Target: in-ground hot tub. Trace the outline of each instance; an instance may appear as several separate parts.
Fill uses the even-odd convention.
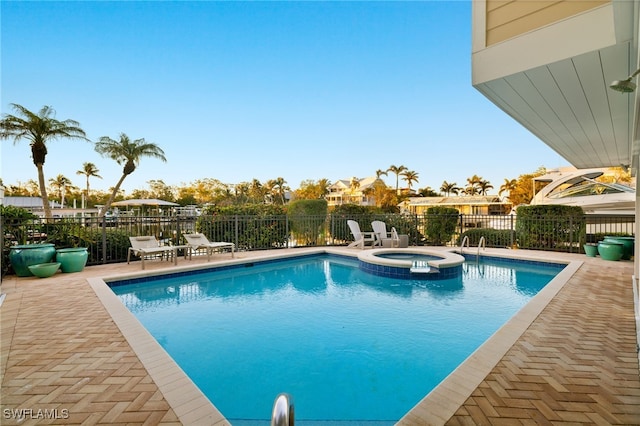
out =
[[[383,248],[364,251],[358,255],[360,269],[370,273],[382,276],[395,278],[437,280],[455,277],[462,274],[462,265],[465,260],[463,256],[452,252],[425,248],[409,248],[393,249]]]

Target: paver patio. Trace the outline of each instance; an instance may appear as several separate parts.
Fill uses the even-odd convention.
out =
[[[163,364],[152,355],[145,354],[146,346],[124,335],[122,321],[115,318],[89,282],[99,277],[140,273],[139,262],[128,264],[92,266],[79,273],[56,275],[48,279],[5,277],[1,287],[6,296],[0,308],[1,331],[0,358],[2,424],[163,424],[229,424],[215,416],[216,408],[176,403],[183,390],[193,386],[175,369],[163,376]],[[477,378],[467,377],[474,385],[469,396],[452,381],[446,381],[403,420],[403,424],[427,425],[436,424],[466,425],[471,424],[640,424],[640,377],[638,365],[637,336],[631,281],[633,262],[612,262],[578,255],[532,252],[538,258],[552,257],[584,262],[551,300],[517,336],[504,353],[495,355],[487,374]],[[151,261],[146,264],[146,273],[173,270],[169,262]],[[180,259],[178,268],[206,263],[206,257],[190,260]],[[239,253],[238,259],[261,256],[261,252]],[[219,256],[211,264],[227,259]]]

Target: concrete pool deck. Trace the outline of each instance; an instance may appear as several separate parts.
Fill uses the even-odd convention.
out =
[[[398,423],[403,425],[472,424],[640,424],[640,374],[638,365],[637,336],[631,280],[633,265],[630,261],[613,262],[581,255],[531,251],[486,249],[485,254],[526,256],[541,260],[558,259],[570,261],[575,272],[559,280],[547,294],[533,300],[448,378]],[[48,279],[7,277],[2,281],[2,291],[6,296],[0,308],[0,326],[1,424],[111,424],[216,425],[229,424],[181,371],[103,284],[101,278],[141,274],[139,261],[135,263],[92,266],[79,273],[57,275]],[[229,257],[221,253],[207,263],[205,256],[179,260],[177,268],[167,261],[146,261],[145,274],[161,273],[227,262]],[[296,249],[261,252],[237,252],[234,261],[309,252],[317,249]],[[326,251],[358,255],[358,249],[332,248]]]

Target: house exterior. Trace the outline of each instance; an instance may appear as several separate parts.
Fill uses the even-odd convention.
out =
[[[630,169],[638,187],[640,146],[640,91],[637,87],[640,77],[640,0],[546,1],[523,1],[484,0],[472,2],[472,84],[483,95],[578,169],[624,166]],[[639,289],[640,265],[640,244],[635,244],[633,282]],[[640,236],[640,221],[636,221],[635,234]],[[635,211],[636,217],[640,211],[636,192]],[[527,147],[517,147],[524,152]]]
[[[421,215],[427,213],[427,209],[431,207],[443,207],[454,208],[458,210],[460,214],[471,215],[502,215],[509,214],[512,208],[512,204],[496,195],[489,195],[487,196],[461,196],[439,197],[411,197],[401,203],[401,211],[413,214]]]
[[[376,206],[376,200],[373,191],[376,183],[386,185],[381,179],[374,177],[366,177],[368,178],[357,179],[357,178],[338,180],[329,187],[329,192],[325,197],[330,207],[346,204],[355,204],[363,206]]]

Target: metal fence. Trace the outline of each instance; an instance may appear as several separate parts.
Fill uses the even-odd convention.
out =
[[[635,219],[634,215],[588,215],[569,220],[565,217],[550,217],[519,219],[515,216],[473,215],[417,215],[395,214],[339,215],[330,214],[317,216],[290,216],[286,215],[268,216],[242,215],[161,216],[131,216],[103,218],[0,219],[4,265],[11,245],[44,242],[54,243],[56,248],[73,247],[87,247],[89,254],[88,265],[126,261],[130,236],[153,235],[163,244],[183,244],[183,233],[203,232],[210,241],[233,242],[239,251],[317,246],[345,245],[354,240],[346,223],[351,218],[359,223],[362,231],[372,231],[371,222],[375,220],[385,221],[389,231],[394,226],[398,233],[406,235],[410,245],[459,245],[465,235],[471,246],[477,246],[482,236],[487,247],[505,247],[576,252],[583,252],[582,244],[601,240],[606,235],[634,235]]]

